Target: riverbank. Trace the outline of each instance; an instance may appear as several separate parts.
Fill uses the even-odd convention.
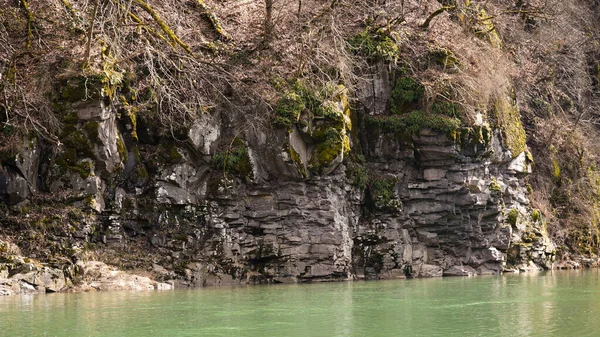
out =
[[[144,290],[169,290],[174,288],[174,284],[170,282],[157,282],[149,277],[123,271],[99,261],[82,261],[68,262],[44,263],[21,255],[20,249],[15,245],[5,241],[0,241],[0,296],[40,293],[73,292],[131,290],[137,291]]]
[[[68,292],[129,291],[170,290],[177,288],[194,288],[194,286],[176,278],[166,281],[157,281],[153,273],[145,271],[124,271],[99,261],[92,260],[84,261],[74,257],[74,261],[62,261],[62,263],[43,263],[34,259],[22,256],[19,247],[7,241],[0,240],[0,296],[5,296],[25,294]],[[573,257],[572,259],[560,261],[552,265],[552,270],[579,269],[598,268],[600,264],[600,259]],[[480,275],[473,269],[467,266],[461,268],[455,267],[437,272],[413,271],[422,278],[448,277],[455,276],[476,276]],[[531,263],[514,267],[504,268],[503,273],[513,274],[543,271],[545,269]],[[249,277],[245,280],[224,280],[207,284],[211,286],[250,285],[261,284]],[[376,280],[387,280],[413,278],[403,272],[382,274]],[[328,280],[329,281],[346,281],[375,280],[362,274],[354,274],[350,279],[344,279]],[[288,283],[308,283],[314,281],[298,280],[294,281],[290,279]],[[326,280],[315,280],[314,283],[322,283]],[[154,269],[160,269],[159,265]]]

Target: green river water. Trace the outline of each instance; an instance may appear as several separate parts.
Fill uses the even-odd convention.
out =
[[[234,287],[220,287],[159,292],[119,292],[17,296],[0,298],[0,336],[471,336],[600,336],[600,274],[598,270],[585,271],[557,271],[534,274],[457,278],[264,286]]]

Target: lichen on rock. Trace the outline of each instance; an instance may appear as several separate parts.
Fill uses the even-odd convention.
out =
[[[511,152],[512,157],[515,158],[522,154],[526,148],[526,134],[521,121],[521,115],[517,105],[508,97],[500,97],[495,101],[492,116],[498,127],[502,130],[503,142],[505,145]]]

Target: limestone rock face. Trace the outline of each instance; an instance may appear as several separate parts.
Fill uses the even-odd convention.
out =
[[[10,167],[2,167],[0,170],[0,197],[4,203],[11,205],[15,205],[25,200],[29,196],[30,192],[29,186],[27,180],[20,173],[20,172]]]
[[[321,102],[330,110],[322,117],[301,109],[288,130],[258,127],[233,112],[203,113],[187,130],[166,130],[142,118],[136,119],[103,102],[88,102],[73,106],[74,113],[63,145],[43,149],[37,141],[30,142],[15,159],[0,166],[0,198],[9,205],[24,204],[41,189],[63,197],[62,204],[79,210],[53,220],[46,212],[34,219],[53,235],[44,236],[47,259],[77,271],[66,276],[47,266],[28,268],[26,263],[1,278],[0,292],[60,291],[80,275],[87,289],[167,289],[171,283],[155,283],[149,278],[124,274],[100,263],[81,264],[81,247],[93,247],[105,261],[130,268],[148,270],[156,279],[187,286],[251,283],[278,283],[414,277],[467,276],[538,267],[551,268],[555,251],[539,217],[533,217],[524,178],[532,171],[529,153],[512,154],[502,143],[502,132],[483,123],[446,133],[424,127],[407,133],[363,125],[355,121],[381,117],[389,111],[390,82],[393,76],[385,66],[377,65],[380,73],[371,87],[359,89],[360,119],[351,115],[345,89],[341,86],[335,100]],[[27,252],[36,254],[32,244]]]
[[[40,156],[41,151],[36,140],[24,140],[23,143],[15,157],[14,160],[7,160],[4,164],[0,163],[0,201],[10,205],[15,205],[27,199],[31,193],[37,192],[38,186],[38,172]]]
[[[370,171],[393,178],[399,182],[394,192],[403,205],[401,213],[380,208],[372,219],[359,219],[356,233],[361,237],[368,236],[375,239],[369,241],[361,240],[355,242],[354,267],[368,279],[374,276],[385,277],[386,273],[403,265],[412,265],[413,271],[421,270],[420,276],[463,275],[500,273],[506,264],[506,257],[509,247],[522,240],[521,236],[526,227],[525,215],[530,206],[521,178],[530,171],[524,153],[513,160],[510,156],[491,158],[496,135],[492,133],[489,140],[470,140],[459,145],[449,136],[426,130],[413,137],[414,154],[400,154],[395,150],[401,144],[388,144],[395,141],[383,135],[378,138],[370,137],[369,150],[373,162],[368,163]],[[521,253],[523,262],[538,258],[537,263],[548,268],[552,262],[554,248],[547,238],[547,234],[539,232],[537,244],[520,246],[525,252]],[[509,223],[507,213],[519,214],[514,224]],[[473,144],[473,148],[465,148],[464,143]],[[431,265],[442,267],[439,272]]]
[[[188,133],[189,138],[195,148],[201,153],[207,155],[212,154],[211,149],[212,145],[218,140],[220,133],[219,123],[216,118],[207,114],[203,114],[191,127]]]

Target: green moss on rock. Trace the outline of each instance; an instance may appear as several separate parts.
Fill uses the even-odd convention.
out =
[[[64,174],[67,172],[74,172],[79,174],[82,179],[86,179],[91,176],[93,171],[93,167],[92,163],[88,160],[78,161],[73,149],[66,149],[61,156],[57,157],[55,161],[56,165],[61,168],[62,172],[60,173]]]
[[[120,156],[122,162],[127,162],[128,160],[128,153],[124,143],[120,135],[121,134],[117,135],[116,142],[118,152]]]
[[[301,96],[294,92],[289,92],[282,97],[277,105],[275,112],[276,115],[273,124],[278,127],[289,128],[292,126],[293,122],[297,121],[300,114],[305,108],[305,103]]]
[[[505,145],[511,152],[513,158],[515,158],[521,154],[526,148],[526,134],[522,124],[520,112],[516,104],[507,97],[503,98],[497,99],[494,105],[495,118],[499,128],[502,130],[503,140]]]
[[[497,178],[493,177],[492,178],[489,185],[489,189],[492,191],[497,192],[501,192],[502,190],[500,185],[496,179]]]
[[[536,209],[534,209],[531,214],[531,218],[533,222],[538,222],[542,221],[542,216],[540,211]]]
[[[367,117],[366,122],[367,126],[375,127],[385,133],[404,133],[402,132],[416,133],[423,129],[429,129],[450,134],[455,131],[460,127],[461,123],[460,119],[435,114],[427,113],[419,110],[415,110],[407,114],[381,117]]]
[[[103,85],[105,79],[103,75],[99,74],[93,74],[85,76],[78,76],[64,80],[59,87],[59,98],[64,101],[71,103],[89,99],[97,99],[101,97]]]
[[[451,50],[443,48],[439,48],[431,48],[427,56],[429,61],[440,66],[445,70],[456,70],[462,68],[463,66],[458,59]]]
[[[87,135],[89,139],[90,140],[95,143],[99,143],[100,142],[99,135],[99,123],[96,121],[89,121],[83,125],[83,129]]]
[[[393,89],[390,97],[392,104],[396,110],[392,112],[402,113],[418,102],[421,97],[423,96],[425,89],[423,85],[410,77],[403,76],[397,80]]]
[[[331,165],[335,161],[341,158],[350,151],[350,141],[345,128],[327,127],[316,134],[315,138],[318,142],[314,147],[309,165],[311,172],[316,173],[320,173],[325,168]]]
[[[283,96],[276,110],[277,115],[276,122],[290,130],[295,123],[302,137],[311,139],[310,143],[313,144],[310,160],[307,164],[311,172],[317,174],[324,172],[327,168],[336,163],[341,163],[344,157],[350,150],[350,142],[349,133],[353,127],[350,116],[351,112],[347,97],[346,89],[343,85],[325,86],[317,90],[307,85],[302,81],[296,81],[292,85],[290,90]],[[301,162],[300,157],[288,142],[284,145],[284,149],[296,164],[302,176],[306,176],[305,165]]]
[[[350,50],[357,54],[373,60],[385,60],[389,62],[396,62],[399,56],[400,50],[393,36],[390,31],[375,27],[367,27],[349,40]]]
[[[134,182],[138,183],[146,181],[149,179],[149,174],[147,170],[143,164],[138,164],[135,169],[133,174],[133,178]]]
[[[292,146],[286,143],[287,147],[287,151],[290,157],[294,163],[297,169],[299,174],[303,177],[308,177],[308,172],[307,172],[305,164],[303,163],[299,153]]]
[[[518,221],[519,215],[519,213],[517,209],[511,209],[508,214],[506,220],[511,226],[515,227]]]
[[[361,190],[367,187],[369,180],[369,175],[367,170],[364,164],[365,162],[363,155],[352,155],[346,167],[346,176],[350,182],[351,181],[352,185]]]
[[[275,114],[273,122],[274,126],[290,129],[293,124],[305,120],[300,120],[300,116],[304,113],[308,119],[319,118],[332,121],[340,120],[339,102],[343,100],[344,110],[342,114],[346,113],[345,109],[348,107],[348,116],[349,110],[344,86],[315,88],[300,80],[295,80],[285,92],[279,100],[275,109]]]

